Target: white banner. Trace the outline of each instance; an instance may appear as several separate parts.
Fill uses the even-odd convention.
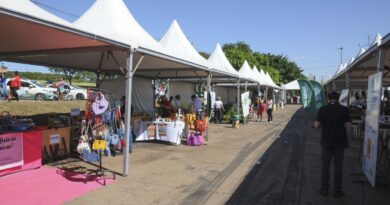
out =
[[[249,115],[250,103],[249,92],[244,92],[246,93],[241,94],[241,100],[242,108],[243,116],[245,117]]]
[[[210,92],[211,100],[211,108],[214,108],[214,106],[216,99],[216,92]]]
[[[143,141],[156,140],[169,142],[177,145],[181,144],[181,139],[180,137],[182,133],[185,126],[185,123],[181,121],[169,122],[160,122],[146,121],[136,120],[134,126],[134,132],[136,136],[136,141]]]
[[[339,103],[344,106],[347,107],[348,107],[349,93],[349,89],[343,89],[341,92],[339,99]]]
[[[381,103],[381,93],[383,72],[379,72],[379,73],[369,76],[368,83],[366,119],[365,127],[364,146],[363,160],[362,169],[372,186],[375,187],[376,170],[377,156],[377,151],[379,128],[379,119]]]

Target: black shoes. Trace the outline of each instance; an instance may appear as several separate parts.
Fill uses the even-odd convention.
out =
[[[328,190],[328,188],[324,187],[322,187],[319,191],[318,193],[322,196],[326,197],[327,196],[329,195]],[[335,191],[334,193],[334,197],[336,198],[340,198],[344,196],[345,196],[345,192],[341,191]]]

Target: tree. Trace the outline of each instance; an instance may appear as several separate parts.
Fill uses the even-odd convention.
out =
[[[234,68],[238,71],[246,59],[251,67],[255,65],[258,69],[261,69],[269,73],[274,82],[287,83],[301,77],[303,72],[296,63],[289,60],[287,56],[281,55],[276,55],[268,53],[266,54],[259,52],[255,52],[251,49],[249,45],[242,41],[235,43],[228,43],[222,46],[226,56]]]
[[[72,80],[77,73],[77,71],[73,69],[69,68],[48,68],[50,71],[51,72],[59,74],[61,74],[65,75],[66,79],[68,80],[70,85],[72,85]]]
[[[208,59],[210,56],[210,54],[206,52],[200,51],[199,54],[206,59]]]

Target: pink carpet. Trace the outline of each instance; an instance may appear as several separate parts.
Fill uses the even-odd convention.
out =
[[[1,189],[0,194],[0,205],[23,205],[27,204],[32,205],[51,205],[60,204],[75,198],[93,190],[103,187],[102,180],[92,177],[91,176],[87,184],[83,183],[84,176],[73,172],[58,172],[56,168],[41,167],[40,169],[26,171],[6,176],[0,177],[0,185]],[[114,181],[111,179],[106,179],[106,184],[108,185]]]

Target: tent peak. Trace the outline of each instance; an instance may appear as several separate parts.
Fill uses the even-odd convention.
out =
[[[381,37],[380,33],[377,33],[375,38],[372,43],[372,45],[376,45],[374,44],[380,45],[381,44],[382,36]]]

